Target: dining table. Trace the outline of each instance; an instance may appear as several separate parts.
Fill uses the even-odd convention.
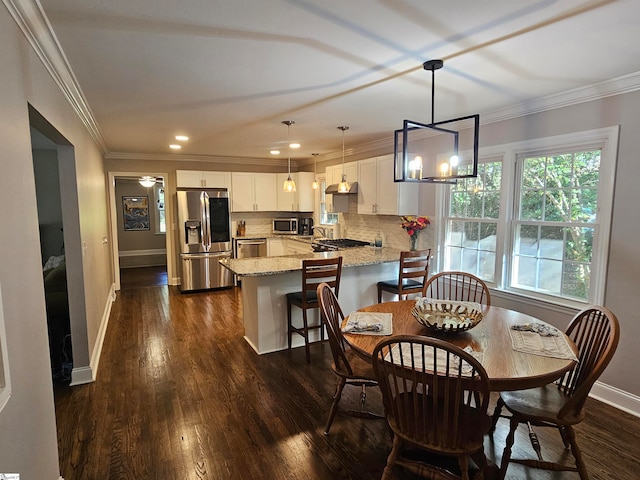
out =
[[[576,358],[559,358],[515,350],[512,344],[512,325],[544,324],[554,329],[550,325],[532,316],[512,310],[495,306],[482,306],[482,320],[471,329],[459,332],[438,332],[418,322],[412,311],[416,303],[416,300],[402,300],[376,304],[359,309],[358,312],[381,313],[392,313],[391,320],[392,335],[414,335],[440,338],[461,348],[469,347],[475,352],[481,352],[481,363],[489,376],[491,391],[507,391],[527,389],[546,385],[555,381],[576,364]],[[343,337],[352,349],[363,358],[371,361],[373,352],[378,343],[389,337],[385,335],[361,333],[345,333]],[[577,347],[562,331],[556,330],[560,340],[565,339],[568,354],[578,355]],[[347,325],[350,317],[346,316],[342,327]]]

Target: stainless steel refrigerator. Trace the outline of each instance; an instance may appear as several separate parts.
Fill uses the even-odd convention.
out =
[[[180,259],[181,267],[181,283],[180,288],[181,292],[228,287],[233,286],[233,277],[230,271],[219,264],[220,259],[232,257],[231,226],[229,208],[229,195],[227,189],[183,189],[177,190],[178,225],[181,249]]]

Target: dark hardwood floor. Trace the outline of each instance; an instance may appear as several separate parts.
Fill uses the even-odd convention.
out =
[[[379,479],[392,444],[384,421],[337,416],[329,436],[322,434],[335,386],[328,345],[313,344],[311,366],[306,363],[303,348],[258,356],[243,339],[241,294],[238,288],[206,293],[180,294],[176,287],[158,286],[120,290],[113,307],[95,383],[73,387],[59,383],[54,386],[61,472],[65,480],[144,479],[180,480],[187,479]],[[640,420],[595,400],[589,400],[586,420],[576,429],[592,480],[638,479],[636,446],[640,445]],[[577,479],[577,474],[544,472],[511,465],[507,478],[530,479]],[[538,430],[546,457],[567,456],[557,431]],[[507,420],[501,420],[493,437],[486,438],[485,449],[489,458],[499,462],[507,427]],[[346,387],[342,405],[357,408],[359,389]],[[525,430],[518,431],[514,456],[522,450],[531,452]],[[372,388],[367,401],[370,409],[382,412],[380,393]],[[396,473],[398,479],[415,478],[399,469]]]
[[[131,268],[120,268],[120,277],[121,289],[135,288],[153,286],[168,285],[167,276],[167,268],[165,264],[164,266],[137,267]]]

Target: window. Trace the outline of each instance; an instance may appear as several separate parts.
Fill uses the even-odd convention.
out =
[[[440,235],[442,245],[440,263],[444,270],[461,270],[475,274],[497,289],[544,300],[578,307],[585,303],[603,303],[612,203],[618,127],[602,129],[483,149],[477,178],[465,179],[441,189],[443,219]]]
[[[502,161],[492,161],[478,164],[478,177],[461,180],[450,189],[450,214],[445,218],[446,234],[444,245],[444,269],[470,272],[488,282],[494,282],[495,274],[497,235],[500,211],[500,192],[502,172]],[[469,166],[462,166],[459,171],[472,168]]]
[[[165,205],[165,189],[164,184],[157,183],[154,189],[155,202],[156,208],[154,209],[155,215],[155,234],[161,234],[166,233]]]
[[[319,178],[320,182],[320,224],[333,224],[338,223],[338,213],[333,213],[327,212],[326,204],[327,200],[326,193],[325,194],[326,186],[326,178]]]
[[[512,287],[537,291],[586,302],[589,297],[594,236],[598,234],[598,189],[600,173],[601,149],[537,156],[525,156],[518,158],[517,171],[520,182],[513,226],[513,248],[510,281]]]

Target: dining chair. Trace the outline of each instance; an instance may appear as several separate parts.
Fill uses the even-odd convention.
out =
[[[402,300],[409,294],[422,292],[428,273],[431,254],[431,249],[408,251],[401,252],[399,267],[399,274],[397,279],[382,281],[377,282],[378,299],[378,303],[382,303],[382,292],[385,291],[398,295],[398,298]]]
[[[437,274],[429,278],[426,282],[422,292],[422,296],[436,299],[475,302],[488,306],[491,304],[491,298],[489,290],[485,282],[476,276],[470,273],[458,271],[446,271]]]
[[[479,469],[474,478],[483,478],[488,463],[484,453],[483,438],[491,426],[491,418],[487,412],[490,394],[488,376],[481,364],[469,353],[446,341],[430,337],[400,335],[384,340],[377,345],[373,353],[374,368],[382,394],[386,417],[393,434],[393,446],[382,476],[383,480],[394,478],[392,471],[395,464],[425,478],[454,478],[469,479],[470,458]],[[446,459],[457,459],[458,472],[453,471],[457,465],[448,468],[410,458],[404,453],[409,445]]]
[[[587,470],[577,443],[573,426],[581,422],[585,416],[584,408],[589,392],[614,355],[619,339],[619,323],[615,315],[605,307],[591,306],[578,313],[572,320],[567,328],[566,333],[578,347],[578,362],[556,382],[542,387],[519,391],[501,392],[493,417],[493,427],[497,421],[503,406],[510,414],[510,430],[507,436],[501,463],[501,479],[505,477],[510,462],[522,464],[532,468],[556,471],[567,471],[578,472],[582,480],[588,479]],[[565,447],[570,448],[575,460],[575,467],[562,463],[544,461],[541,454],[540,446],[537,436],[533,430],[533,426],[558,428]],[[528,424],[532,446],[538,459],[511,459],[511,452],[517,427],[522,423]]]
[[[326,325],[327,332],[333,359],[332,368],[338,379],[328,419],[324,433],[328,436],[330,428],[337,413],[340,400],[345,385],[361,386],[360,401],[360,410],[348,410],[343,413],[360,418],[383,418],[385,417],[365,410],[366,394],[366,387],[377,387],[377,383],[371,362],[364,360],[349,348],[342,335],[341,326],[344,319],[344,315],[336,297],[328,283],[322,283],[317,288],[317,295],[319,302],[322,322]]]
[[[334,258],[302,260],[302,291],[295,292],[286,294],[287,304],[288,336],[288,350],[292,348],[292,333],[303,335],[307,362],[310,364],[309,331],[320,330],[320,339],[324,342],[324,330],[321,319],[316,325],[309,325],[307,311],[318,308],[317,287],[325,281],[334,290],[337,297],[339,292],[342,264],[342,256]],[[292,304],[302,309],[302,327],[294,326],[292,320]]]

